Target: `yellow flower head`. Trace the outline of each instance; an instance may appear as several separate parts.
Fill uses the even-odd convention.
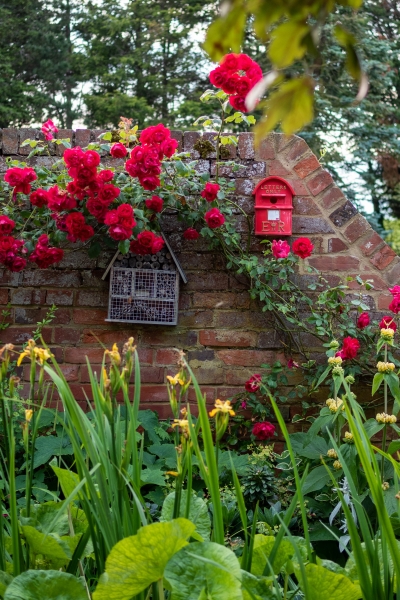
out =
[[[348,443],[354,443],[354,437],[352,433],[347,431],[346,431],[344,435],[344,441]]]
[[[335,356],[333,357],[329,357],[328,360],[328,364],[335,366],[339,366],[342,364],[343,360],[340,356]]]
[[[382,483],[382,488],[385,492],[386,491],[388,490],[390,486],[388,482],[386,482],[386,481]]]
[[[342,468],[342,465],[339,460],[335,460],[333,464],[333,468],[336,470],[338,470]]]
[[[340,399],[335,400],[331,398],[326,401],[326,404],[332,413],[336,413],[339,409],[339,407],[342,411],[345,409],[345,405],[344,405],[342,400]]]
[[[390,362],[387,362],[379,361],[376,366],[379,373],[385,373],[394,371],[395,367],[394,363]]]
[[[135,346],[134,345],[134,338],[132,337],[130,337],[123,347],[123,354],[126,354],[128,351],[131,352],[137,347]]]
[[[337,456],[337,452],[333,449],[329,449],[327,452],[327,456],[330,458],[335,458],[336,460]]]
[[[380,335],[384,340],[391,341],[393,338],[395,333],[394,329],[390,328],[382,328],[380,331]]]
[[[109,356],[112,362],[113,362],[118,366],[120,365],[121,361],[121,357],[116,343],[114,343],[112,349],[113,350],[107,350],[106,349],[105,354]]]
[[[52,355],[48,349],[40,348],[36,346],[36,342],[32,339],[30,339],[27,344],[26,348],[20,355],[17,362],[17,366],[20,366],[24,357],[28,357],[36,359],[39,363],[39,364],[43,366],[45,361],[49,359]]]
[[[183,386],[185,382],[184,381],[181,376],[181,373],[177,373],[174,377],[170,376],[167,376],[167,379],[170,384],[175,386],[176,385],[179,383],[179,385]]]
[[[25,419],[28,424],[31,420],[33,415],[33,410],[31,409],[26,409],[25,412]]]
[[[184,431],[188,431],[189,425],[189,421],[185,419],[174,419],[174,421],[172,424],[172,428],[178,427],[182,429]]]
[[[386,413],[378,413],[375,417],[378,423],[391,424],[396,423],[398,418],[394,415],[390,415]]]
[[[231,406],[231,402],[229,400],[223,401],[219,400],[218,398],[215,402],[215,407],[209,414],[210,417],[213,417],[219,413],[228,414],[231,416],[235,416],[235,412],[233,410]]]

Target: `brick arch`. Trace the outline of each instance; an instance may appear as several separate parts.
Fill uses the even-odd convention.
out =
[[[260,365],[282,356],[278,335],[269,319],[249,297],[245,281],[225,269],[223,257],[209,252],[201,239],[196,242],[183,240],[177,222],[166,217],[163,226],[190,281],[181,291],[178,327],[136,326],[105,323],[109,283],[101,279],[110,257],[105,255],[94,261],[80,251],[68,255],[58,267],[44,271],[34,269],[19,273],[0,272],[0,305],[12,304],[11,326],[0,334],[1,342],[24,343],[52,303],[59,305],[56,320],[42,332],[58,359],[78,401],[84,401],[84,391],[89,388],[85,356],[95,365],[100,365],[102,354],[98,340],[107,346],[133,335],[138,341],[142,365],[143,403],[159,410],[161,416],[170,415],[164,382],[166,375],[175,372],[176,348],[185,350],[191,365],[197,374],[209,401],[230,396],[243,389],[243,383]],[[400,275],[400,259],[380,237],[335,184],[329,172],[323,168],[304,140],[298,137],[272,133],[255,150],[252,133],[240,133],[238,147],[230,147],[231,157],[243,167],[237,172],[227,165],[221,167],[220,174],[235,179],[237,203],[249,213],[254,212],[253,188],[264,176],[280,176],[289,180],[295,190],[292,240],[299,236],[311,237],[316,250],[308,262],[327,274],[333,284],[343,276],[360,274],[363,279],[372,279],[375,287],[365,299],[374,312],[386,310],[391,298],[387,288],[398,282]],[[6,156],[25,160],[31,148],[20,146],[24,139],[41,137],[40,131],[33,129],[3,129],[0,133],[0,174],[6,170]],[[190,153],[191,159],[198,159],[197,170],[215,175],[215,153],[204,160],[194,148],[200,133],[175,131],[172,135],[179,141],[180,149]],[[83,130],[61,130],[58,138],[70,137],[74,145],[85,146],[102,132]],[[50,155],[62,155],[62,148],[49,144]],[[237,228],[245,232],[245,220],[237,214]],[[252,250],[260,251],[259,238],[252,237]],[[51,158],[37,157],[30,162],[46,164]],[[118,160],[104,155],[105,164],[116,164]],[[213,143],[214,134],[208,132],[204,137]],[[306,285],[307,276],[304,270],[299,275]],[[289,407],[284,407],[285,415],[289,418]]]

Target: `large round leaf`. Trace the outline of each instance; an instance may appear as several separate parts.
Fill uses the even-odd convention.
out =
[[[187,519],[181,518],[168,522],[150,524],[140,529],[137,535],[126,538],[117,543],[111,551],[106,562],[106,571],[101,577],[97,588],[93,595],[93,600],[131,600],[132,596],[138,594],[150,585],[163,577],[166,565],[172,556],[187,544],[187,540],[195,530],[195,526]]]
[[[172,600],[197,600],[202,597],[208,600],[242,600],[243,596],[241,586],[242,575],[238,559],[231,550],[213,542],[196,542],[186,546],[169,561],[164,574],[172,589]]]
[[[263,575],[264,571],[269,559],[271,552],[276,540],[274,536],[266,536],[262,534],[256,534],[254,540],[253,555],[251,569],[251,573],[255,575]],[[284,538],[279,545],[278,550],[275,556],[273,564],[273,571],[278,574],[287,561],[293,557],[295,553],[295,551],[291,543]]]
[[[87,600],[87,595],[83,586],[73,575],[57,571],[49,570],[33,570],[25,572],[18,576],[11,582],[7,588],[4,596],[4,600]]]
[[[199,497],[194,494],[191,498],[189,514],[188,517],[190,521],[196,525],[196,530],[202,537],[204,541],[208,541],[210,537],[211,524],[207,504]],[[160,521],[168,521],[172,519],[175,497],[175,492],[172,492],[165,498],[162,509]],[[183,517],[185,513],[187,494],[186,490],[183,490],[181,499],[180,512],[179,516]]]
[[[360,600],[362,594],[359,585],[353,583],[349,578],[342,574],[334,572],[324,567],[310,563],[305,566],[305,570],[308,586],[308,593],[307,600]],[[296,569],[296,575],[300,582],[300,587],[305,590],[302,579],[301,569]]]

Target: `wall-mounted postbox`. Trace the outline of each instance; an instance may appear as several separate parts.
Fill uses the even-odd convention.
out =
[[[293,201],[294,191],[291,185],[285,180],[279,177],[267,177],[258,183],[253,193],[255,196],[255,235],[284,237],[292,234],[292,221]]]

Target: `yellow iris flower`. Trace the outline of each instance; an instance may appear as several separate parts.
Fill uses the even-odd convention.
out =
[[[212,417],[219,413],[229,414],[231,416],[235,416],[235,412],[233,410],[231,406],[231,402],[229,400],[223,401],[219,399],[218,398],[215,402],[215,407],[213,410],[209,412],[209,416]]]

